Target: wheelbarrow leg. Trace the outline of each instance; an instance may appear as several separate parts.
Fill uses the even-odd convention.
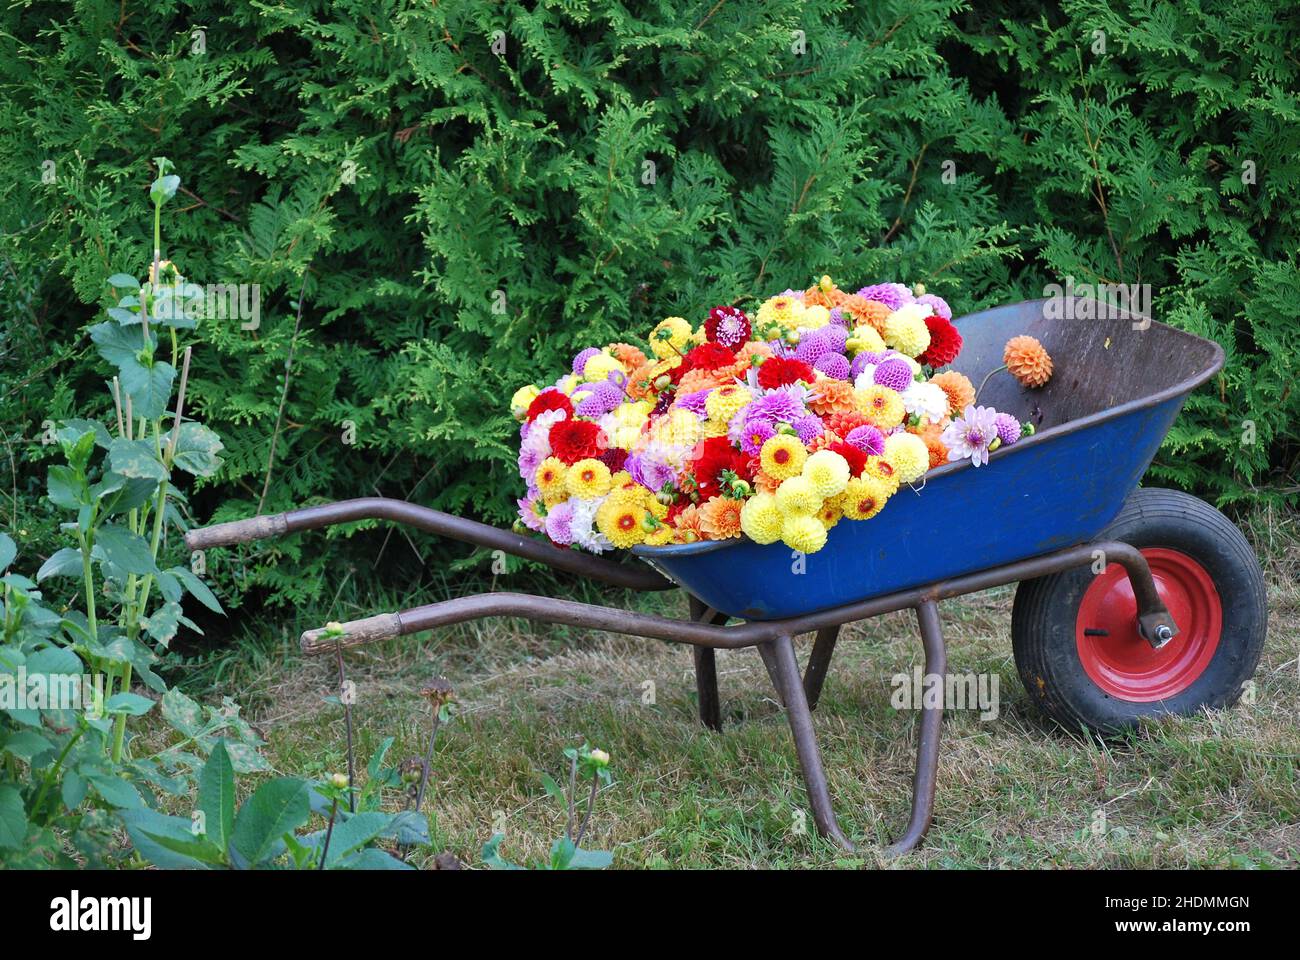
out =
[[[911,850],[919,843],[929,827],[932,818],[936,785],[938,756],[943,709],[942,697],[938,706],[926,707],[923,701],[913,789],[913,803],[909,821],[904,835],[886,850],[888,856],[898,856]],[[916,607],[917,616],[925,654],[925,675],[943,677],[946,672],[946,653],[936,603],[927,599]]]
[[[714,730],[721,730],[722,726],[715,653],[714,648],[692,645],[700,720],[707,727]],[[710,612],[706,604],[690,595],[689,600],[689,611],[692,620],[700,621],[707,617],[711,623],[725,623],[727,616]]]
[[[788,635],[759,646],[766,649],[765,661],[769,664],[777,690],[785,707],[817,829],[820,835],[831,839],[847,851],[854,851],[854,845],[842,831],[835,818],[819,749],[814,735],[811,714],[801,681],[792,641]]]
[[[804,677],[803,686],[810,710],[816,709],[824,682],[836,644],[840,627],[836,625],[821,629],[817,633]]]

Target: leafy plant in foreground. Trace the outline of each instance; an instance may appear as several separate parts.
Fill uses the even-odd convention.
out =
[[[406,864],[374,845],[383,839],[402,844],[428,844],[427,824],[412,812],[385,813],[376,811],[347,812],[343,806],[350,784],[346,775],[338,774],[320,782],[286,776],[264,782],[238,810],[235,804],[235,770],[224,744],[216,745],[199,777],[198,808],[189,820],[151,810],[130,811],[121,815],[137,849],[149,862],[163,868],[228,869],[408,869]],[[316,815],[324,818],[326,826],[306,834],[298,833]]]
[[[245,772],[266,768],[257,751],[260,741],[228,699],[221,709],[203,708],[167,685],[153,668],[182,624],[199,629],[184,616],[180,601],[186,592],[217,613],[222,606],[190,567],[164,562],[165,531],[182,528],[185,498],[176,485],[176,472],[207,478],[220,466],[221,443],[213,431],[183,416],[190,347],[182,348],[181,336],[196,327],[193,290],[161,256],[161,210],[180,185],[162,158],[152,188],[154,257],[145,283],[117,273],[108,282],[124,293],[108,311],[109,318],[87,331],[103,359],[112,365],[113,429],[89,418],[48,425],[48,440],[59,447],[65,461],[48,468],[47,500],[72,518],[59,527],[72,543],[49,556],[32,579],[10,569],[19,549],[9,534],[0,534],[0,582],[3,586],[0,645],[0,861],[6,865],[76,865],[63,846],[66,837],[91,865],[102,865],[111,839],[111,810],[141,810],[156,790],[180,795],[219,735],[229,741],[232,760]],[[151,711],[156,701],[133,690],[135,680],[161,697],[161,715],[182,738],[149,757],[131,755],[128,722]],[[76,593],[58,606],[45,594],[44,583],[61,578],[77,580]]]
[[[551,870],[586,869],[604,869],[612,863],[612,852],[582,849],[580,845],[587,831],[600,789],[612,782],[607,752],[584,745],[580,748],[566,748],[563,755],[570,760],[569,782],[567,792],[547,773],[542,773],[542,781],[547,793],[555,799],[566,816],[565,834],[552,842],[550,860],[539,868]],[[496,869],[526,869],[502,858],[499,851],[505,835],[497,832],[483,848],[482,857],[485,864]],[[585,808],[580,823],[576,817],[579,779],[590,782]]]

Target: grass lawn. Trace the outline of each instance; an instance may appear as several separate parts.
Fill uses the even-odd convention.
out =
[[[841,825],[866,849],[851,858],[816,837],[787,725],[756,650],[718,653],[725,729],[716,734],[698,724],[689,648],[506,619],[481,622],[351,652],[345,658],[348,677],[357,684],[355,719],[359,776],[371,752],[388,736],[397,737],[389,762],[422,755],[430,713],[416,692],[433,675],[450,677],[462,702],[461,714],[440,736],[427,803],[438,846],[473,866],[494,830],[505,830],[504,857],[537,863],[564,826],[562,815],[539,781],[542,771],[564,780],[563,748],[587,742],[610,751],[616,783],[600,795],[587,847],[612,850],[619,868],[827,867],[890,864],[902,867],[1294,867],[1300,864],[1300,534],[1297,517],[1257,516],[1248,531],[1265,560],[1270,587],[1270,629],[1253,696],[1229,711],[1149,722],[1133,738],[1101,745],[1070,735],[1039,717],[1021,686],[1010,650],[1011,587],[941,604],[952,672],[986,672],[999,677],[1001,708],[998,718],[983,721],[975,711],[951,712],[945,717],[935,821],[921,849],[891,863],[876,853],[906,824],[917,715],[890,707],[891,677],[923,663],[913,615],[907,611],[845,629],[814,719]],[[323,700],[338,691],[334,658],[303,659],[296,651],[299,629],[377,612],[394,600],[354,600],[236,640],[181,681],[192,693],[233,695],[268,741],[266,753],[279,773],[315,775],[347,769],[342,709]],[[638,607],[684,615],[684,601],[677,593],[638,601]],[[796,642],[802,666],[812,640]]]

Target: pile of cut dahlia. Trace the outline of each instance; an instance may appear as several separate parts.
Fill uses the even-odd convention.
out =
[[[967,376],[945,368],[957,357],[963,341],[942,298],[896,283],[875,284],[847,294],[825,276],[808,290],[789,290],[765,300],[752,315],[732,306],[715,307],[697,328],[682,317],[669,317],[653,328],[645,345],[618,343],[583,350],[574,357],[571,370],[548,387],[524,386],[512,398],[512,412],[522,422],[519,467],[528,495],[519,502],[522,523],[558,544],[591,551],[747,537],[763,545],[778,541],[803,554],[820,550],[840,520],[865,521],[877,516],[902,484],[916,484],[932,467],[969,456],[978,466],[1001,444],[1014,444],[1023,433],[1019,420],[975,404],[975,391]]]

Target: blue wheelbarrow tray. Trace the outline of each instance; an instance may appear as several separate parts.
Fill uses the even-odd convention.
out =
[[[762,546],[746,538],[634,549],[636,555],[714,610],[744,620],[784,619],[892,593],[1040,555],[1091,540],[1114,519],[1151,462],[1189,393],[1221,369],[1225,357],[1219,344],[1147,319],[1125,315],[1106,319],[1064,319],[1105,309],[1096,302],[1035,300],[974,313],[955,321],[965,342],[954,368],[967,376],[977,388],[1001,365],[1005,343],[1023,333],[1039,339],[1053,360],[1054,374],[1044,388],[1026,389],[1006,370],[992,374],[980,392],[978,402],[1035,424],[1036,434],[994,452],[983,467],[964,461],[940,466],[911,487],[904,485],[871,521],[839,521],[820,551],[803,557],[779,542]]]

